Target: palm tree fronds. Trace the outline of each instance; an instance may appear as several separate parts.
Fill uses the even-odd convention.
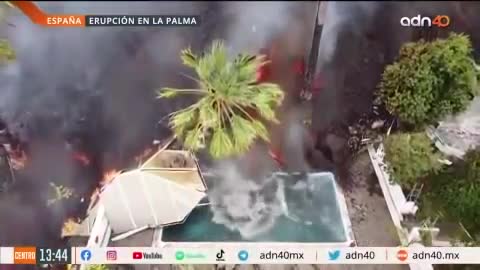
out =
[[[179,111],[172,114],[170,118],[170,124],[175,133],[178,137],[183,137],[184,134],[187,129],[190,128],[196,124],[195,122],[197,117],[197,113],[194,108],[190,107],[187,110]]]
[[[284,93],[277,84],[269,83],[262,83],[258,85],[257,86],[262,94],[263,95],[268,95],[269,102],[273,102],[276,106],[280,105],[283,101],[284,97]]]
[[[257,136],[263,139],[264,141],[269,142],[269,134],[266,127],[265,126],[261,121],[256,120],[251,122],[253,129],[253,130],[256,135]]]
[[[269,104],[259,103],[255,103],[255,108],[258,113],[266,120],[276,123],[278,122],[274,109]]]
[[[242,153],[248,150],[254,141],[257,136],[254,125],[249,121],[237,115],[233,115],[231,119],[231,128],[232,136],[234,139],[234,148],[236,153]]]
[[[230,155],[234,153],[234,145],[232,141],[225,130],[225,129],[220,128],[220,129],[215,130],[213,134],[211,139],[209,151],[213,158],[221,158],[225,156],[226,155]]]
[[[234,61],[234,65],[237,76],[239,81],[243,81],[249,83],[255,83],[257,79],[257,72],[260,67],[268,63],[266,60],[266,56],[262,55],[256,56],[241,54]]]
[[[211,62],[213,65],[213,71],[217,72],[225,70],[225,67],[229,66],[228,65],[227,52],[223,42],[218,40],[214,41],[211,47],[210,54],[209,54],[204,57],[209,59],[207,61]]]
[[[202,129],[199,125],[193,129],[188,131],[187,130],[184,140],[184,144],[189,150],[196,151],[202,148],[203,146],[203,134]]]
[[[217,127],[220,123],[221,125],[221,116],[213,105],[214,101],[212,100],[207,100],[209,101],[205,101],[204,106],[200,106],[199,109],[199,121],[203,123],[203,125],[207,128],[212,128]]]
[[[157,97],[160,98],[170,98],[178,96],[180,94],[204,94],[207,92],[206,91],[199,89],[182,89],[170,88],[166,87],[159,90],[157,90]]]
[[[157,91],[157,98],[170,98],[178,96],[179,92],[178,93],[177,89],[171,88],[163,88],[158,90]]]
[[[185,65],[192,68],[196,68],[198,64],[198,59],[197,55],[192,52],[190,48],[188,48],[181,51],[181,59],[184,65]]]
[[[203,95],[197,102],[188,107],[175,112],[170,115],[170,125],[179,139],[183,140],[184,146],[190,150],[198,150],[208,144],[208,149],[212,157],[218,159],[240,154],[250,149],[257,138],[268,141],[269,135],[264,120],[271,122],[277,122],[275,114],[276,108],[283,102],[284,94],[277,84],[269,83],[257,83],[257,72],[260,67],[268,63],[264,55],[259,56],[244,54],[239,55],[230,62],[227,51],[222,41],[215,41],[206,53],[199,56],[195,55],[190,49],[183,50],[181,56],[183,63],[195,70],[198,79],[192,78],[198,85],[199,89],[184,89],[164,88],[158,92],[159,98],[168,98],[175,97],[182,93],[199,94]]]
[[[205,57],[201,57],[198,62],[198,64],[195,68],[196,72],[199,77],[201,81],[205,83],[208,89],[206,90],[210,91],[212,87],[210,87],[211,78],[210,76],[213,71],[214,64],[208,60],[210,60],[211,59]]]

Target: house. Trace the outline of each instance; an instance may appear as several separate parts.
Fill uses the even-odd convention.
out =
[[[121,173],[110,183],[103,187],[97,199],[92,202],[86,219],[71,233],[63,236],[70,238],[70,244],[74,246],[102,247],[111,246],[158,246],[160,227],[182,223],[193,209],[205,198],[207,188],[199,169],[197,161],[189,151],[161,150],[156,153],[137,169],[132,170]]]

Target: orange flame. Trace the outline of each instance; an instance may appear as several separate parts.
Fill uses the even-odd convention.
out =
[[[13,169],[18,170],[22,169],[25,167],[28,160],[26,153],[23,151],[11,151],[9,154],[11,164]]]
[[[64,223],[62,227],[62,236],[69,236],[73,234],[79,226],[80,225],[80,221],[74,218],[68,218]]]
[[[113,169],[111,170],[109,170],[104,173],[103,176],[101,183],[101,185],[105,185],[111,182],[114,178],[120,174],[120,171]]]

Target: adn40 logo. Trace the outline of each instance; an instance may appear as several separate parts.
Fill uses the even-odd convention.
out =
[[[400,19],[400,23],[402,26],[411,27],[430,27],[435,26],[440,28],[444,28],[449,26],[451,22],[450,17],[446,15],[438,15],[432,18],[424,16],[418,15],[411,18],[407,17],[403,17]]]

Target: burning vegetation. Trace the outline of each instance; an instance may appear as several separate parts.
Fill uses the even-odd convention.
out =
[[[191,104],[191,99],[185,98],[174,100],[156,99],[154,90],[167,85],[189,88],[193,82],[180,75],[184,71],[178,60],[178,49],[190,46],[196,50],[201,49],[220,33],[227,37],[230,33],[239,32],[216,29],[217,33],[211,33],[207,22],[198,29],[181,28],[177,31],[151,30],[118,30],[106,29],[57,31],[53,29],[38,29],[23,17],[15,17],[9,20],[17,26],[10,35],[16,50],[17,62],[1,75],[2,85],[0,104],[0,117],[3,121],[0,130],[0,153],[12,178],[0,180],[3,186],[8,186],[8,191],[0,195],[0,242],[7,244],[61,244],[60,232],[66,220],[70,223],[82,218],[91,199],[123,169],[139,164],[155,152],[159,145],[151,144],[155,140],[163,141],[171,136],[171,130],[163,123],[158,121],[170,113]],[[199,4],[146,3],[139,5],[138,12],[150,13],[154,10],[173,13],[184,12],[202,13],[212,9],[213,4],[206,6]],[[269,48],[267,55],[272,64],[263,67],[257,72],[259,82],[274,82],[277,70],[270,70],[273,65],[284,67],[283,61],[278,62]],[[288,72],[303,76],[305,59],[303,55],[288,63]],[[262,42],[275,32],[268,27],[278,24],[278,20],[263,23]],[[48,204],[53,189],[54,197],[61,197],[61,203]],[[111,10],[100,5],[93,9],[100,13]],[[217,10],[230,8],[218,3]],[[131,6],[123,6],[124,10],[130,11]],[[280,47],[276,54],[285,54]],[[23,224],[17,230],[13,224]]]

